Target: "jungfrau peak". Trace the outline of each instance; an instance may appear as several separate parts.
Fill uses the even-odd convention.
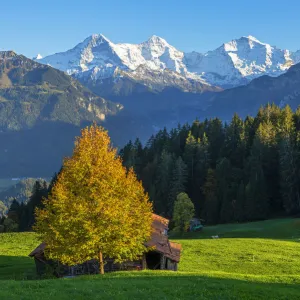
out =
[[[263,75],[278,76],[287,70],[294,62],[289,51],[287,50],[282,50],[261,42],[253,36],[249,36],[245,37],[242,37],[224,44],[220,47],[213,51],[208,52],[202,56],[195,60],[196,53],[186,54],[187,60],[192,62],[187,66],[189,71],[203,76],[204,79],[212,84],[224,86],[235,86],[246,83],[255,78]]]
[[[154,35],[144,42],[139,44],[119,43],[115,44],[101,34],[94,34],[89,37],[70,50],[45,57],[36,59],[41,63],[48,64],[80,79],[101,80],[115,76],[117,69],[130,73],[132,77],[140,72],[133,72],[141,66],[149,72],[153,71],[157,72],[167,70],[174,72],[173,77],[180,74],[180,78],[184,78],[188,81],[197,81],[208,85],[225,87],[231,87],[245,84],[253,79],[263,75],[277,76],[283,73],[292,65],[300,61],[300,51],[293,53],[287,50],[282,50],[260,41],[252,36],[247,36],[227,42],[215,50],[202,54],[197,52],[185,53],[178,50],[162,38]]]

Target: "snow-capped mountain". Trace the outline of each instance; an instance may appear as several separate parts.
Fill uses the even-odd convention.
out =
[[[144,85],[152,85],[146,81],[150,72],[152,77],[157,76],[157,72],[162,72],[166,70],[173,73],[171,78],[178,76],[177,80],[185,80],[213,86],[230,87],[245,84],[253,79],[263,75],[277,76],[283,73],[292,65],[300,61],[300,51],[293,53],[287,50],[282,50],[262,42],[251,36],[233,40],[212,51],[202,54],[197,52],[185,53],[168,44],[166,40],[157,36],[153,36],[141,44],[115,44],[101,34],[94,34],[70,50],[45,57],[36,59],[41,63],[50,65],[80,79],[97,81],[116,76],[116,70],[126,71],[129,77],[135,78],[141,82],[139,69],[142,65]],[[164,86],[169,86],[168,80],[163,76],[158,76],[164,79]]]
[[[236,39],[224,44],[220,47],[213,51],[210,51],[203,55],[195,52],[185,54],[186,64],[188,71],[197,74],[211,84],[223,86],[237,86],[241,84],[246,83],[253,79],[263,75],[277,76],[285,72],[290,66],[299,61],[299,55],[294,54],[287,50],[282,50],[262,42],[251,36]]]
[[[31,59],[37,61],[42,59],[43,58],[41,54],[38,54]]]
[[[83,41],[72,49],[68,51],[51,55],[39,60],[39,62],[50,65],[55,68],[61,69],[69,74],[77,74],[82,77],[86,71],[95,79],[110,77],[117,67],[123,70],[133,71],[142,65],[146,66],[149,70],[160,70],[169,69],[179,73],[186,72],[185,66],[183,62],[184,53],[177,50],[163,39],[157,36],[153,36],[145,42],[140,44],[114,44],[102,34],[94,34]]]

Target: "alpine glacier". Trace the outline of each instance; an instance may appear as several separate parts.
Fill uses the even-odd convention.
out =
[[[265,43],[261,42],[252,36],[242,37],[229,42],[212,51],[202,54],[198,52],[185,53],[178,50],[162,38],[154,35],[145,42],[138,44],[118,43],[117,45],[101,34],[94,34],[70,50],[41,58],[37,56],[36,60],[41,63],[50,65],[80,79],[87,78],[91,80],[101,80],[116,76],[118,70],[122,70],[131,78],[138,76],[141,65],[144,74],[162,72],[166,70],[172,72],[172,77],[177,76],[179,80],[186,80],[190,82],[197,82],[209,86],[217,86],[225,88],[246,84],[253,79],[263,75],[277,76],[285,72],[291,66],[300,61],[300,51],[293,53],[288,50],[282,50]]]

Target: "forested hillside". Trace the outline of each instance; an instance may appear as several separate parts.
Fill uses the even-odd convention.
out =
[[[51,176],[59,167],[64,156],[70,154],[75,137],[86,123],[94,122],[103,123],[108,116],[116,115],[123,107],[96,95],[66,74],[48,66],[42,65],[12,51],[0,51],[0,136],[1,140],[0,151],[0,176],[4,178],[11,177],[44,177]]]
[[[128,143],[120,152],[126,166],[134,168],[154,204],[155,212],[171,218],[175,199],[180,192],[187,192],[195,206],[197,215],[205,220],[209,224],[265,219],[274,216],[297,214],[300,210],[300,133],[300,107],[294,113],[288,105],[283,110],[273,104],[260,108],[255,118],[248,116],[244,120],[235,114],[230,123],[224,124],[219,118],[201,121],[196,120],[192,125],[179,126],[171,131],[162,130],[152,137],[144,147],[139,140]]]

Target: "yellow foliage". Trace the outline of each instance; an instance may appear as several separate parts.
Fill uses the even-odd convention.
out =
[[[91,259],[97,259],[101,251],[104,257],[114,258],[116,261],[133,260],[139,257],[145,250],[144,242],[150,239],[152,218],[152,206],[141,184],[136,177],[133,170],[127,171],[122,165],[121,159],[117,156],[117,152],[110,144],[110,138],[104,129],[95,124],[82,130],[81,137],[77,138],[72,157],[65,159],[62,169],[48,199],[44,200],[44,209],[36,211],[36,224],[35,229],[47,246],[45,254],[48,258],[57,260],[68,265],[78,264]]]

